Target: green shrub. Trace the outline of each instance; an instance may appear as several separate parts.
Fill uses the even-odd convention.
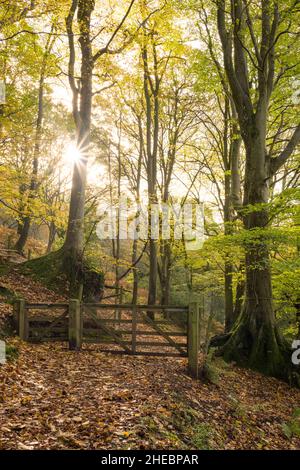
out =
[[[209,450],[211,447],[210,443],[210,439],[212,436],[212,431],[209,425],[202,423],[197,425],[194,429],[194,435],[192,439],[192,443],[195,445],[196,449],[203,450]]]
[[[282,426],[282,430],[286,437],[290,439],[292,437],[300,437],[300,408],[296,408],[292,414],[292,418],[288,423],[284,423]]]

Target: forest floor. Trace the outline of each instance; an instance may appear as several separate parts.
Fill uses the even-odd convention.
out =
[[[186,359],[180,359],[119,356],[97,351],[97,346],[87,346],[80,352],[69,351],[65,343],[45,344],[26,344],[13,337],[7,341],[18,348],[18,357],[0,366],[0,449],[196,449],[300,449],[300,438],[292,433],[299,420],[300,391],[274,379],[218,361],[214,365],[216,376],[215,383],[205,383],[191,379],[186,372]],[[11,312],[11,306],[5,303],[5,296],[1,297],[1,292],[9,290],[21,295],[29,301],[58,301],[62,298],[30,279],[13,272],[0,277],[0,318],[4,319]]]

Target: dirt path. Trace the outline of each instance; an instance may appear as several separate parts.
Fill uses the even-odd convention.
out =
[[[168,359],[163,362],[155,358],[114,356],[98,352],[92,348],[79,352],[70,352],[62,345],[26,345],[22,344],[19,360],[0,367],[0,449],[68,449],[72,448],[93,449],[185,448],[268,449],[291,449],[300,448],[300,440],[296,438],[287,439],[282,432],[282,423],[290,419],[292,410],[300,404],[300,392],[278,381],[235,368],[223,369],[219,385],[203,384],[192,380],[185,375],[185,360]]]
[[[111,355],[97,351],[97,346],[90,346],[79,352],[69,352],[66,344],[22,344],[16,339],[12,339],[19,349],[19,358],[0,367],[0,449],[142,449],[146,448],[179,449],[300,449],[300,439],[295,437],[286,438],[281,425],[290,421],[293,411],[300,406],[300,391],[276,380],[267,378],[253,372],[217,364],[219,383],[214,385],[193,380],[186,375],[186,360],[137,357]],[[0,278],[0,285],[15,291],[29,301],[59,301],[63,299],[29,279],[13,273]],[[10,307],[2,303],[0,307],[0,316],[9,314]]]

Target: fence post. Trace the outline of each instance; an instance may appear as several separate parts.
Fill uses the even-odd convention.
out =
[[[123,287],[121,286],[117,286],[116,288],[115,303],[122,305],[123,301]],[[118,321],[120,321],[122,317],[122,311],[118,309],[116,309],[114,313],[114,319]],[[120,326],[120,323],[119,324]]]
[[[18,308],[17,313],[17,320],[19,336],[21,340],[26,341],[28,338],[28,318],[25,300],[24,299],[20,299],[17,304]]]
[[[15,300],[13,304],[13,324],[17,332],[18,335],[19,333],[19,308],[20,310],[19,304],[19,300]]]
[[[188,319],[188,370],[192,377],[197,378],[199,374],[198,367],[198,362],[199,340],[199,304],[196,302],[192,302],[189,304]]]
[[[137,322],[137,312],[136,305],[133,306],[132,315],[132,353],[135,354],[136,352],[136,340]]]
[[[69,339],[69,350],[80,350],[82,341],[82,331],[81,310],[80,301],[77,299],[69,299],[69,329],[68,333]]]
[[[9,251],[13,246],[13,236],[14,235],[10,234],[7,239],[7,247]]]
[[[120,286],[119,293],[119,303],[122,304],[123,304],[124,294],[123,286]]]

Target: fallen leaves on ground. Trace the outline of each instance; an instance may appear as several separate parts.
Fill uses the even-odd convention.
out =
[[[97,352],[97,348],[92,346],[79,352],[68,351],[65,344],[37,345],[21,344],[19,359],[0,368],[1,385],[0,398],[0,449],[142,449],[155,448],[168,449],[205,447],[223,449],[295,449],[300,447],[300,440],[295,437],[287,439],[282,430],[282,424],[290,418],[293,409],[299,406],[300,392],[279,381],[237,368],[225,369],[219,385],[206,384],[190,379],[186,374],[186,360],[130,357],[113,355]],[[203,428],[208,436],[204,443],[202,438]]]
[[[300,406],[300,391],[291,388],[286,384],[250,371],[237,368],[220,366],[219,385],[207,384],[191,379],[186,373],[186,360],[182,359],[115,355],[99,352],[97,346],[85,346],[81,352],[70,352],[65,344],[27,344],[15,339],[11,342],[20,348],[19,358],[0,367],[0,449],[152,449],[300,449],[300,439],[294,436],[288,438],[284,432],[283,424],[290,421],[293,410]],[[1,278],[1,283],[23,296],[29,301],[61,301],[60,297],[28,279],[12,273]],[[7,314],[8,306],[3,310]]]

